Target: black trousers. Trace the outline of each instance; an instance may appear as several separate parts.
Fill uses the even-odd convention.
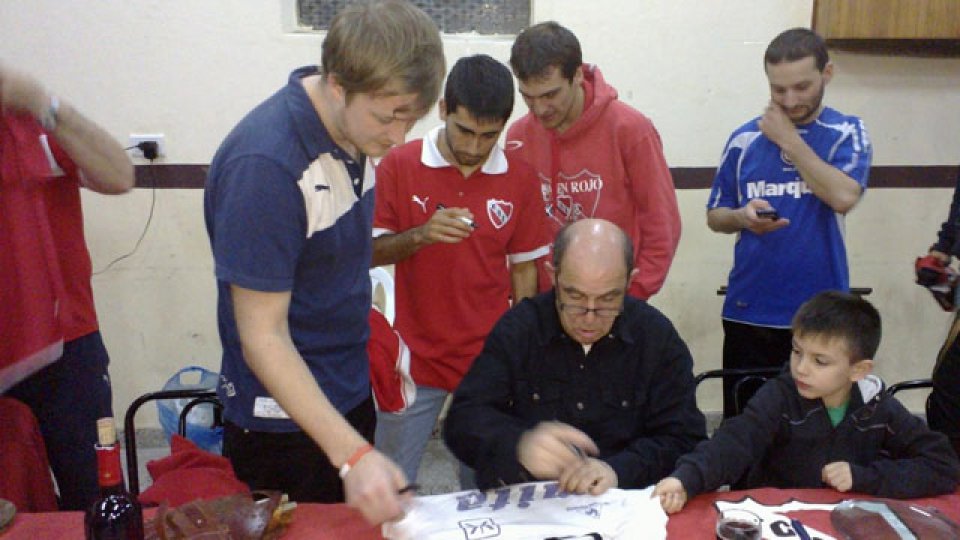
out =
[[[942,432],[950,438],[954,448],[960,456],[960,338],[960,312],[954,319],[952,327],[939,353],[937,361],[932,374],[933,388],[927,403],[927,418],[929,427],[934,430]]]
[[[790,329],[770,328],[723,320],[724,338],[722,357],[722,367],[726,369],[743,368],[782,367],[789,363],[792,346],[792,333]],[[736,397],[735,393],[736,379],[723,378],[723,418],[735,416],[738,412],[735,405],[738,399],[741,409],[761,385],[762,381],[749,380],[740,385]]]
[[[345,501],[344,488],[339,473],[316,443],[303,431],[284,433],[258,432],[247,430],[225,421],[223,455],[229,458],[239,479],[249,485],[252,490],[263,489],[279,490],[288,494],[291,500],[301,502],[337,503]],[[376,417],[372,397],[345,414],[345,418],[362,436],[372,443],[374,439]]]
[[[97,459],[94,447],[97,441],[96,420],[102,417],[112,416],[112,391],[108,374],[109,359],[100,332],[97,331],[65,343],[63,357],[22,381],[8,391],[7,395],[17,399],[29,406],[38,420],[51,468],[56,479],[59,493],[59,509],[64,510],[86,510],[99,495],[97,476]],[[13,464],[2,464],[0,474],[4,468]]]

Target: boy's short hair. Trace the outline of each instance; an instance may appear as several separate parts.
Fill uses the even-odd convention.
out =
[[[764,67],[778,64],[782,62],[793,62],[809,57],[814,57],[817,70],[822,72],[829,61],[828,51],[825,42],[818,34],[807,28],[798,27],[786,30],[773,39],[766,49],[764,57]]]
[[[375,94],[398,82],[401,87],[388,89],[393,93],[417,93],[417,109],[426,112],[437,100],[446,70],[442,43],[437,26],[423,11],[405,0],[382,0],[374,2],[363,2],[347,6],[334,17],[322,45],[321,65],[324,77],[333,73],[346,92],[348,101],[353,95],[361,93]]]
[[[849,354],[851,364],[866,359],[873,359],[879,345],[882,333],[880,316],[877,310],[867,301],[855,295],[838,291],[826,291],[818,294],[806,302],[799,308],[792,321],[792,330],[795,335],[812,335],[829,339],[841,339],[845,344]]]
[[[517,78],[522,81],[544,77],[552,66],[558,67],[563,77],[569,81],[573,79],[577,68],[582,66],[582,53],[579,41],[571,31],[554,21],[547,21],[532,26],[522,31],[517,37],[511,49],[510,64]]]
[[[484,53],[461,58],[455,64],[447,78],[444,94],[445,112],[449,114],[455,113],[458,107],[462,107],[477,120],[486,121],[507,121],[512,113],[514,105],[514,89],[513,78],[508,67]]]

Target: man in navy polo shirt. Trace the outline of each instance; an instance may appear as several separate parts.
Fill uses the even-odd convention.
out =
[[[378,523],[401,515],[400,489],[407,484],[401,469],[371,447],[375,424],[365,349],[368,333],[374,170],[368,158],[381,156],[398,143],[437,98],[446,67],[438,29],[424,13],[407,2],[390,0],[346,8],[333,20],[322,47],[322,66],[294,70],[287,85],[249,113],[225,139],[212,162],[205,193],[205,218],[213,252],[218,286],[218,321],[223,350],[219,396],[224,404],[224,454],[230,458],[238,476],[253,488],[280,489],[299,501],[337,502],[343,500],[360,510],[369,522]]]

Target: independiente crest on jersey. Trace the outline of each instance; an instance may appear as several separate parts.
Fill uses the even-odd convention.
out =
[[[497,229],[500,229],[508,223],[512,217],[514,206],[511,202],[498,199],[487,199],[486,204],[487,215],[490,221]]]

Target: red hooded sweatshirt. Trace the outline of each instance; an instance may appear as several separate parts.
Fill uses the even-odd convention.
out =
[[[620,226],[632,239],[635,253],[635,267],[640,271],[630,284],[629,294],[646,300],[660,289],[666,277],[680,238],[681,225],[673,181],[663,155],[661,139],[651,121],[640,112],[618,100],[616,89],[606,83],[596,65],[583,64],[584,108],[579,118],[561,134],[545,129],[530,112],[509,127],[506,148],[517,153],[537,169],[547,213],[556,233],[566,222],[586,218],[603,218]],[[540,263],[540,290],[550,289],[550,279]]]

